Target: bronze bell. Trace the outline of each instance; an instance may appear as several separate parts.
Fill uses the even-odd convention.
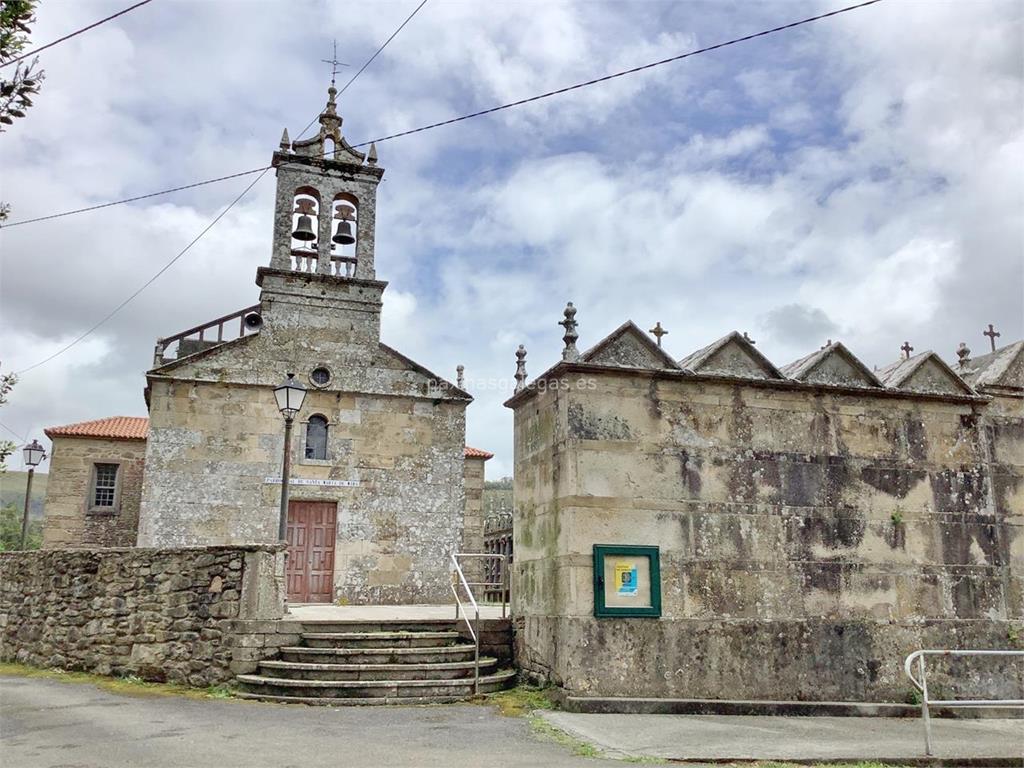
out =
[[[340,245],[349,245],[355,243],[355,237],[353,236],[351,223],[346,220],[340,220],[337,229],[331,241]]]
[[[312,225],[312,219],[308,214],[303,214],[299,216],[295,231],[292,233],[292,237],[297,240],[304,241],[311,241],[316,239],[316,234]]]

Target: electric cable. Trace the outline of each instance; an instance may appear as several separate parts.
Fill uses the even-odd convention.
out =
[[[141,0],[141,1],[112,15],[66,35],[36,49],[4,62],[0,64],[0,69],[35,55],[60,43],[73,38],[83,33],[128,13],[133,10],[152,2],[152,0]]]
[[[748,35],[600,77],[497,106],[351,145],[358,148],[407,136],[491,114],[556,96],[688,58],[832,17],[879,3],[884,0],[867,0],[863,2]],[[138,196],[48,215],[21,220],[0,226],[1,229],[24,225],[87,212],[215,183],[229,179],[265,171],[273,166],[266,166]]]

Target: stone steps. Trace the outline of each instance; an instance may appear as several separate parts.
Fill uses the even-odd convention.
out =
[[[302,646],[285,646],[280,649],[281,660],[304,663],[350,664],[383,664],[406,663],[414,664],[462,661],[472,661],[474,654],[474,646],[469,643],[449,646],[437,647],[320,648],[313,648]]]
[[[473,678],[400,680],[300,680],[252,675],[238,675],[237,680],[245,686],[245,693],[258,693],[260,698],[271,696],[283,696],[334,699],[339,703],[348,703],[351,699],[380,698],[406,700],[410,697],[433,700],[438,697],[452,697],[465,698],[474,695]],[[480,677],[479,693],[486,693],[501,690],[514,680],[515,674],[514,670],[506,670]]]
[[[448,704],[465,701],[466,697],[462,696],[434,696],[374,697],[366,698],[346,697],[342,698],[328,697],[286,696],[241,692],[234,695],[238,698],[288,704],[303,704],[313,706],[380,706],[401,704],[406,705]]]
[[[515,671],[499,669],[499,657],[509,660],[508,640],[491,644],[494,649],[474,663],[474,646],[463,637],[455,620],[432,620],[416,622],[330,622],[302,623],[298,644],[280,647],[277,658],[260,660],[254,673],[237,675],[241,698],[281,702],[330,705],[403,703],[408,704],[444,703],[462,700],[474,695],[474,672],[479,673],[479,693],[493,692],[514,684]]]
[[[391,680],[396,681],[430,679],[452,679],[472,677],[474,665],[472,660],[463,662],[358,664],[308,663],[275,660],[260,662],[259,675],[270,678],[286,678],[294,680],[365,681]],[[479,662],[482,675],[496,666],[497,660],[493,658],[481,658]]]
[[[301,641],[310,648],[337,648],[344,647],[367,648],[398,647],[433,647],[451,644],[460,639],[458,631],[400,631],[350,632],[303,632]]]

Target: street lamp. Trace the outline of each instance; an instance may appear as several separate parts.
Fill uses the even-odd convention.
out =
[[[293,373],[288,373],[286,379],[274,389],[275,398],[279,409],[285,419],[284,449],[282,473],[281,503],[279,518],[279,541],[287,541],[287,527],[289,482],[291,458],[290,444],[293,421],[295,416],[301,408],[306,394],[306,388],[295,377]]]
[[[34,439],[31,443],[24,446],[23,451],[24,464],[28,467],[28,475],[27,479],[21,532],[20,549],[25,551],[27,543],[27,533],[29,514],[30,496],[35,467],[39,465],[46,455],[43,447]]]

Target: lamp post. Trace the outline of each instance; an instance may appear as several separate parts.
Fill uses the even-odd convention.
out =
[[[301,408],[306,394],[306,388],[295,377],[293,373],[288,373],[286,378],[274,391],[275,398],[279,409],[285,419],[284,448],[282,472],[281,504],[279,518],[279,541],[287,541],[287,526],[289,487],[291,456],[290,444],[293,421],[295,416]]]
[[[20,543],[20,549],[25,551],[27,543],[27,532],[29,516],[30,496],[35,467],[39,465],[46,455],[43,447],[35,439],[29,444],[23,447],[24,464],[28,467],[28,474],[26,486]]]

